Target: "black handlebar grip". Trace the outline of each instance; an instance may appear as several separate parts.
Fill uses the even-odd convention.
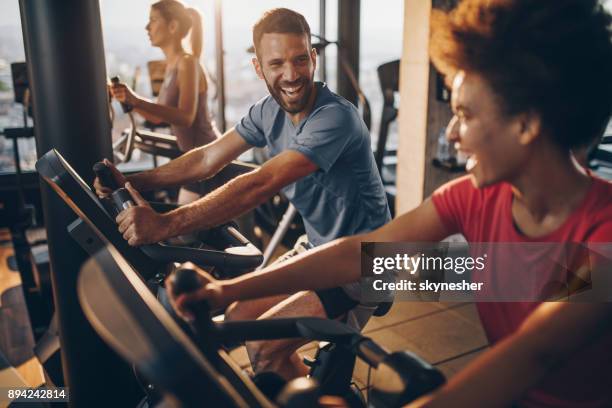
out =
[[[111,197],[116,208],[120,212],[135,205],[131,195],[125,188],[120,188],[111,193]]]
[[[127,113],[133,110],[133,108],[131,105],[124,103],[121,102],[122,109],[124,113]],[[111,83],[114,85],[116,85],[120,83],[120,78],[119,76],[115,76],[111,78]]]
[[[172,285],[173,291],[173,296],[179,296],[180,294],[192,292],[202,287],[203,283],[200,277],[195,270],[182,268],[175,271],[171,276]]]
[[[102,162],[98,162],[93,165],[93,170],[103,186],[112,189],[113,191],[118,189],[119,187],[112,173],[111,169]]]
[[[182,268],[173,272],[170,278],[172,285],[172,293],[174,297],[178,297],[179,295],[192,292],[199,289],[205,284],[196,271],[190,269]],[[188,306],[192,313],[195,319],[191,323],[192,327],[198,335],[200,339],[207,343],[210,341],[209,334],[214,330],[214,326],[210,316],[210,308],[206,301],[193,303]]]

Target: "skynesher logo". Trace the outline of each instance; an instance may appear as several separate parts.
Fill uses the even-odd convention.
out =
[[[377,275],[383,274],[384,272],[401,271],[406,271],[413,275],[419,271],[423,272],[435,270],[451,270],[458,274],[461,274],[475,270],[482,271],[485,267],[485,262],[487,254],[477,257],[428,256],[422,253],[418,255],[397,254],[393,257],[373,257],[373,263],[372,272]]]

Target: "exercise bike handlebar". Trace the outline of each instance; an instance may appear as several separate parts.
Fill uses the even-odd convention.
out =
[[[119,186],[112,173],[111,169],[102,162],[98,162],[93,165],[93,170],[102,185],[109,188],[113,190],[118,190]]]
[[[132,111],[133,109],[134,108],[130,105],[122,102],[120,102],[122,109],[124,113],[128,113]],[[114,85],[118,85],[121,81],[119,76],[115,76],[111,78],[111,83]]]
[[[372,406],[400,406],[434,390],[446,381],[441,372],[414,354],[405,351],[390,353],[371,339],[364,336],[356,330],[335,320],[310,317],[271,319],[243,321],[213,322],[210,317],[209,309],[205,301],[189,306],[195,319],[191,322],[200,340],[212,343],[224,341],[245,341],[268,340],[287,338],[306,338],[310,340],[329,341],[352,350],[359,358],[372,367],[394,372],[397,379],[391,387],[387,384],[384,389],[373,390],[372,396],[377,403]],[[197,272],[189,269],[181,269],[174,272],[172,276],[174,296],[196,290],[204,284]]]
[[[215,228],[219,232],[218,238],[224,246],[228,247],[223,251],[211,249],[203,249],[159,243],[139,246],[141,250],[152,259],[159,262],[192,262],[199,264],[224,268],[239,269],[254,268],[261,264],[263,256],[260,251],[231,224],[225,224]],[[119,188],[111,194],[113,204],[116,211],[120,212],[135,205],[130,193],[124,188]]]
[[[173,295],[176,297],[182,294],[189,293],[201,288],[204,284],[201,277],[193,269],[181,268],[175,271],[169,276],[172,284]],[[208,333],[212,332],[212,321],[210,317],[210,309],[206,301],[190,304],[189,308],[195,318],[191,323],[193,328],[202,339],[209,339]]]

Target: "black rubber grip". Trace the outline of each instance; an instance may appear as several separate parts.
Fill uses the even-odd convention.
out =
[[[171,276],[172,285],[173,291],[173,296],[179,296],[180,294],[192,292],[202,287],[203,283],[200,277],[195,270],[182,268],[175,271]]]
[[[210,339],[209,334],[214,330],[214,326],[210,316],[210,309],[207,301],[200,301],[189,304],[188,308],[193,314],[194,319],[190,324],[197,335],[202,345],[210,345]],[[198,290],[205,284],[196,271],[185,268],[181,268],[173,272],[170,278],[173,290],[172,295],[177,298],[179,295],[192,292]]]
[[[134,202],[129,192],[124,188],[120,188],[116,190],[111,194],[112,200],[118,212],[120,212],[129,207],[133,206]]]
[[[111,169],[102,162],[98,162],[93,165],[93,170],[103,186],[112,189],[113,191],[118,189],[119,187],[112,173]]]
[[[127,113],[133,110],[133,108],[131,105],[124,103],[120,102],[122,109],[124,113]],[[120,78],[119,76],[115,76],[111,78],[111,83],[114,85],[116,85],[120,83]]]

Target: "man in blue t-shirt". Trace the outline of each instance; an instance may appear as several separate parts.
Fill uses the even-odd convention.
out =
[[[247,114],[234,129],[250,146],[267,147],[270,157],[276,157],[289,151],[298,152],[301,160],[313,163],[318,169],[282,188],[283,192],[303,217],[308,239],[315,246],[332,240],[337,237],[368,231],[389,221],[390,217],[383,186],[372,156],[369,132],[354,106],[343,98],[331,92],[325,84],[316,82],[312,89],[313,100],[310,112],[295,120],[288,114],[280,99],[270,90],[271,94],[252,106]]]
[[[281,189],[302,216],[309,241],[314,245],[320,245],[340,237],[374,230],[391,220],[384,189],[371,150],[369,132],[353,104],[331,92],[324,84],[313,81],[317,55],[310,42],[310,30],[303,16],[288,9],[274,9],[265,13],[252,29],[256,55],[253,62],[257,74],[267,85],[270,95],[254,105],[236,127],[228,131],[217,141],[191,151],[161,167],[125,178],[111,166],[120,185],[125,184],[139,205],[124,211],[117,217],[120,231],[130,245],[141,245],[213,227],[228,221],[263,203]],[[358,283],[335,289],[247,301],[232,305],[226,314],[227,319],[253,319],[267,317],[316,316],[341,319],[360,306],[360,292]],[[186,184],[210,177],[252,146],[267,147],[271,158],[261,168],[238,177],[197,201],[165,214],[157,214],[142,199],[138,191]],[[303,340],[279,340],[248,343],[247,350],[255,371],[274,370],[288,379],[306,374],[307,369],[295,352]],[[372,312],[362,311],[354,319],[356,326],[362,326]],[[96,188],[101,196],[109,192],[96,179]]]

